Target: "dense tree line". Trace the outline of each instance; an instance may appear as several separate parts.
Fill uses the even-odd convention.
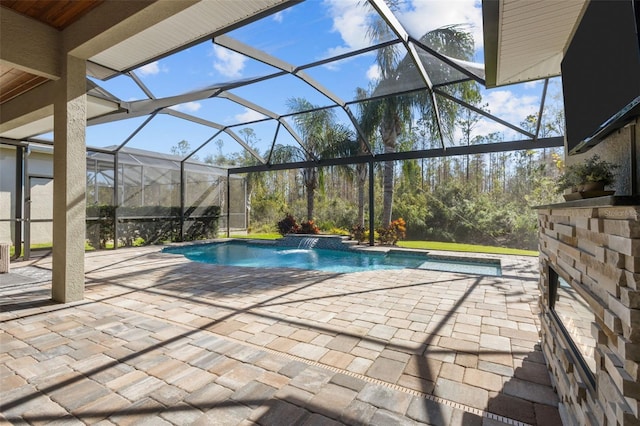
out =
[[[535,249],[537,242],[537,223],[535,213],[530,207],[560,201],[554,187],[562,166],[563,154],[561,148],[532,151],[501,152],[487,154],[398,161],[394,166],[394,181],[393,220],[401,217],[406,221],[407,239],[461,242]],[[304,170],[285,170],[248,174],[249,224],[251,232],[275,232],[275,225],[289,213],[300,220],[313,219],[323,232],[348,231],[359,223],[359,201],[361,193],[361,176],[364,171],[364,181],[368,183],[367,168],[362,169],[361,165],[319,167],[313,174],[317,180],[309,186],[309,172]],[[374,228],[384,227],[383,208],[384,164],[378,162],[374,167]],[[225,156],[221,153],[204,160],[213,163],[234,166],[253,164],[251,155],[237,153]],[[418,128],[400,138],[403,150],[420,149],[426,144]],[[368,228],[368,189],[365,184],[363,197],[364,223]],[[475,137],[473,143],[500,142],[500,136],[495,134],[484,137]],[[252,131],[243,131],[246,142],[253,146],[258,143]],[[313,191],[313,211],[309,217],[309,191]]]
[[[479,155],[410,160],[396,162],[395,175],[394,219],[401,217],[407,222],[407,238],[429,240],[463,242],[535,249],[537,238],[537,222],[532,206],[559,201],[555,189],[555,182],[562,166],[562,150],[540,150],[533,151],[495,153]],[[250,230],[255,232],[274,231],[276,223],[289,213],[302,220],[308,216],[308,186],[304,170],[286,170],[249,174],[248,179]],[[349,231],[358,222],[358,165],[319,168],[317,172],[317,182],[314,187],[314,219],[323,232]],[[382,211],[384,164],[374,166],[374,227],[383,227]],[[215,158],[218,164],[241,165],[242,161],[236,156]],[[368,189],[365,193],[365,212],[369,210]],[[365,213],[365,224],[368,226],[368,218]]]

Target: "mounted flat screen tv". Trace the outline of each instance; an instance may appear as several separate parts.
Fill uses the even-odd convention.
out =
[[[566,128],[565,133],[568,153],[573,154],[588,150],[613,131],[625,125],[640,113],[640,0],[593,0],[588,3],[582,19],[567,49],[561,65]]]

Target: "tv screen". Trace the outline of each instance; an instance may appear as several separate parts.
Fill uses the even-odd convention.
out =
[[[640,8],[640,0],[591,0],[588,5],[573,38],[568,47],[561,65],[566,128],[565,133],[568,151],[570,154],[587,150],[610,132],[623,125],[631,118],[640,114],[640,40],[638,27]]]

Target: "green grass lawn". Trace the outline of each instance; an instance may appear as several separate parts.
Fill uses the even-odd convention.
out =
[[[260,239],[273,240],[283,237],[278,233],[256,233],[254,234],[236,234],[238,235],[231,234],[230,236],[231,238],[246,239]]]
[[[495,254],[517,255],[532,256],[538,256],[538,251],[526,250],[492,246],[454,243],[431,241],[400,241],[396,246],[404,248],[461,252],[469,252]],[[231,235],[232,238],[257,239],[276,239],[282,236],[277,233],[266,233],[262,234],[236,235]]]
[[[39,244],[31,244],[30,249],[33,251],[50,249],[51,251],[52,247],[51,243],[41,243]],[[15,246],[11,246],[10,249],[10,254],[12,257],[15,253]],[[21,253],[24,254],[24,248],[23,246]]]
[[[52,248],[52,243],[40,243],[36,244],[31,244],[30,248],[32,251],[43,250],[51,250]],[[86,243],[85,244],[85,251],[93,251],[94,249],[93,247]],[[15,253],[15,246],[11,246],[10,249],[10,254],[12,257]],[[24,254],[24,246],[21,253]]]
[[[526,250],[501,247],[454,243],[430,241],[401,241],[397,243],[398,247],[418,249],[435,250],[462,252],[486,253],[493,254],[519,255],[530,256],[538,256],[538,251]]]

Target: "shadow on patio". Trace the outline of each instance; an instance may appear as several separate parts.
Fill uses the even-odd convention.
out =
[[[482,277],[417,270],[408,270],[343,275],[281,269],[268,271],[197,264],[149,248],[88,255],[86,300],[68,305],[43,305],[43,282],[28,296],[3,297],[2,332],[2,410],[8,421],[41,422],[69,417],[92,423],[105,419],[120,425],[154,420],[176,424],[280,424],[284,418],[291,424],[387,424],[419,422],[429,424],[499,424],[510,421],[545,425],[560,424],[555,397],[537,344],[536,285],[515,267],[509,278]]]

